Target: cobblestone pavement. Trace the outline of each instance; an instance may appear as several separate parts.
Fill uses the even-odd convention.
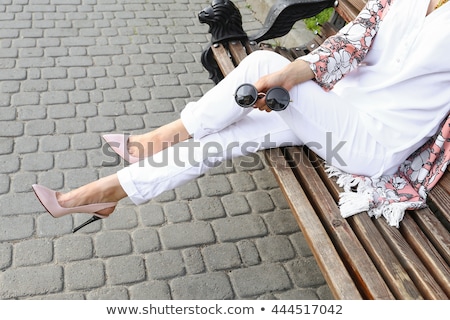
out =
[[[180,111],[187,102],[197,99],[213,86],[200,62],[200,55],[209,40],[206,26],[198,23],[197,14],[210,0],[0,0],[0,299],[331,299],[331,294],[272,174],[262,161],[251,169],[241,168],[238,161],[226,163],[187,185],[165,193],[145,205],[135,206],[128,200],[121,201],[113,215],[107,219],[92,224],[76,234],[70,233],[73,226],[87,219],[82,213],[55,219],[45,212],[30,189],[35,182],[57,190],[68,190],[117,171],[125,164],[107,152],[101,138],[104,133],[121,132],[138,133],[153,129],[178,117]],[[261,26],[245,1],[235,1],[242,11],[246,31],[256,30]]]

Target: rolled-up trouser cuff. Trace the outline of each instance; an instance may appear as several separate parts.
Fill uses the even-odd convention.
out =
[[[133,181],[129,170],[127,166],[126,168],[119,170],[117,173],[118,178],[121,186],[130,199],[134,204],[139,205],[144,203],[148,201],[148,200],[143,198],[141,194],[138,191]]]
[[[180,117],[180,118],[183,124],[190,136],[198,138],[202,137],[208,134],[209,133],[202,129],[198,117],[195,116],[194,111],[194,105],[193,107],[194,102],[189,102],[181,112]]]

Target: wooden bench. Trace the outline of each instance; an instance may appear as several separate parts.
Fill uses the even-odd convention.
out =
[[[398,228],[388,226],[384,218],[372,219],[365,212],[346,219],[342,218],[337,205],[340,189],[334,181],[327,176],[321,159],[305,147],[290,147],[266,150],[265,155],[286,198],[333,294],[336,299],[450,299],[450,175],[448,171],[428,196],[429,208],[408,212]],[[202,62],[216,83],[225,76],[246,56],[257,49],[274,50],[291,60],[310,51],[344,24],[353,19],[364,6],[365,0],[328,1],[324,0],[279,1],[272,9],[262,31],[255,37],[248,37],[240,26],[233,26],[232,31],[215,32],[214,27],[199,14],[200,21],[210,24],[212,36],[212,45],[203,52]],[[309,43],[293,48],[275,48],[258,42],[288,33],[279,25],[291,27],[295,21],[311,16],[330,6],[335,6],[335,13],[331,21],[322,26],[322,32]]]

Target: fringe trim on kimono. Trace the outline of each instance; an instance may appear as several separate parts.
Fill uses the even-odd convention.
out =
[[[341,171],[335,167],[327,166],[326,171],[329,177],[336,177],[338,185],[345,190],[340,195],[339,207],[342,217],[346,218],[361,212],[366,212],[371,217],[379,218],[383,216],[390,226],[394,226],[398,228],[400,222],[408,209],[425,207],[424,202],[396,202],[386,199],[382,202],[377,201],[375,189],[370,178],[352,175]]]

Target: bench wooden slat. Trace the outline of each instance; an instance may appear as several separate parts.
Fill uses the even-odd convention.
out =
[[[395,255],[390,249],[388,244],[371,219],[368,215],[362,213],[349,218],[348,219],[358,237],[361,242],[388,286],[393,293],[396,299],[423,299],[419,291],[414,284],[412,280]]]
[[[447,296],[447,298],[450,297],[450,268],[448,264],[441,256],[434,246],[416,223],[411,214],[406,214],[400,227],[400,231],[413,250],[425,265],[436,281],[440,286]],[[425,211],[429,209],[424,209],[420,211]],[[418,214],[424,214],[424,212]]]
[[[354,20],[361,10],[362,10],[363,6],[360,2],[361,1],[353,1],[349,0],[347,1],[339,1],[339,3],[337,7],[335,7],[335,11],[346,21],[350,21]],[[354,2],[354,5],[349,3],[350,2]]]
[[[402,266],[411,278],[413,282],[421,294],[426,299],[447,299],[447,296],[425,266],[406,240],[403,237],[398,229],[390,227],[384,219],[377,219],[373,221],[385,239],[391,239],[387,242]],[[404,229],[410,228],[409,232],[414,233],[418,237],[420,237],[420,233],[417,229],[415,230],[406,223],[402,223]]]
[[[335,201],[329,193],[321,178],[315,171],[313,166],[304,152],[299,147],[288,147],[289,158],[297,165],[293,168],[302,184],[302,187],[307,193],[309,201],[313,202],[317,213],[319,214],[322,222],[328,230],[328,232],[332,237],[334,245],[339,249],[341,256],[343,255],[348,267],[354,275],[354,279],[360,279],[364,286],[364,292],[366,298],[375,299],[392,299],[393,295],[385,284],[381,276],[363,247],[360,243],[349,225],[347,220],[341,217],[340,213]]]
[[[230,59],[228,54],[228,50],[226,50],[222,44],[216,44],[211,47],[211,48],[214,53],[214,57],[218,64],[220,69],[224,76],[228,75],[235,67],[231,60]]]
[[[338,31],[338,29],[334,27],[335,26],[328,22],[327,22],[322,25],[321,32],[322,37],[326,39],[327,38],[337,33]]]
[[[367,0],[346,0],[350,3],[355,7],[358,12],[360,12],[364,7],[367,2]]]
[[[352,299],[356,300],[362,298],[340,258],[333,244],[324,229],[312,206],[310,205],[307,197],[303,190],[295,187],[298,183],[296,178],[291,169],[286,166],[285,159],[280,149],[270,149],[265,152],[265,156],[272,165],[272,170],[288,200],[293,213],[313,253],[334,296],[340,299]]]
[[[237,65],[247,56],[247,52],[245,47],[242,43],[241,41],[229,41],[228,44],[229,50],[233,59],[235,64]]]
[[[445,228],[431,211],[426,209],[422,209],[414,212],[410,212],[410,213],[416,222],[421,228],[433,244],[436,249],[444,259],[449,266],[450,264],[450,240],[448,230]]]

